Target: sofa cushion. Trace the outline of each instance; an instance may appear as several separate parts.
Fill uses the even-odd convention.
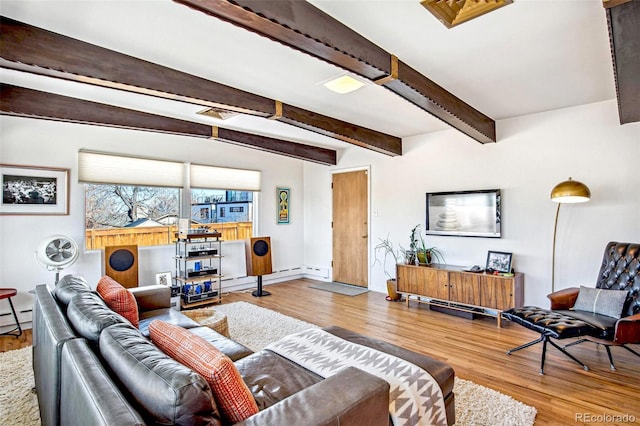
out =
[[[627,298],[628,292],[620,290],[611,290],[585,287],[581,286],[575,303],[573,309],[577,311],[585,311],[620,319],[624,304]]]
[[[262,350],[235,362],[236,367],[253,395],[261,411],[302,391],[322,381],[322,377],[283,357],[269,350]]]
[[[81,292],[92,292],[92,290],[89,286],[84,278],[78,275],[66,275],[60,279],[53,292],[57,302],[66,307],[75,295]]]
[[[242,421],[259,411],[256,402],[232,361],[217,348],[202,338],[180,327],[157,320],[149,325],[150,336],[153,342],[168,355],[202,375],[208,383],[213,393],[216,403],[220,410],[225,423],[234,424]]]
[[[112,325],[120,323],[129,323],[126,319],[109,308],[105,303],[100,296],[94,293],[77,293],[71,300],[67,309],[67,317],[72,326],[78,334],[93,343],[97,343],[101,333],[104,329]]]
[[[220,416],[210,389],[204,378],[197,373],[168,356],[141,334],[139,330],[128,324],[118,324],[105,329],[100,338],[100,353],[108,366],[130,396],[139,406],[139,412],[149,419],[149,424],[175,425],[220,425]]]
[[[131,293],[119,283],[110,277],[105,275],[99,281],[97,285],[96,290],[110,308],[130,321],[133,326],[138,327],[139,325],[138,310],[137,302],[133,294]]]

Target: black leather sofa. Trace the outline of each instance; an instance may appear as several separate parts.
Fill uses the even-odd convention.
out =
[[[165,355],[148,338],[148,325],[154,318],[187,328],[212,343],[233,360],[257,402],[260,412],[242,423],[248,425],[284,424],[325,425],[388,425],[389,386],[387,382],[356,368],[348,368],[327,379],[321,378],[290,361],[266,350],[256,353],[236,342],[198,324],[179,312],[170,308],[169,288],[160,286],[141,287],[133,290],[139,309],[140,327],[135,329],[126,319],[109,309],[81,277],[69,275],[62,278],[53,291],[44,285],[37,286],[34,308],[33,365],[41,416],[43,425],[130,425],[163,424],[214,425],[221,424],[219,415],[207,384],[201,376]],[[453,370],[446,364],[383,342],[338,328],[327,328],[332,334],[403,357],[427,370],[440,384],[444,395],[449,424],[454,424]]]

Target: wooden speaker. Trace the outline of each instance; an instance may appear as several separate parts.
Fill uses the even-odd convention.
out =
[[[105,246],[105,274],[109,276],[126,288],[138,287],[138,249],[137,245],[124,245],[120,246]]]
[[[247,240],[245,246],[247,276],[260,276],[272,273],[271,247],[270,242],[270,237],[254,237]]]

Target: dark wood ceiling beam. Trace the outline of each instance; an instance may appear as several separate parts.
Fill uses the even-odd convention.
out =
[[[606,10],[614,72],[620,124],[640,121],[640,0],[624,1],[618,1],[604,2]]]
[[[230,130],[208,125],[89,101],[6,84],[0,84],[0,115],[6,115],[103,126],[215,139],[281,155],[327,165],[336,165],[336,151],[328,149],[237,131]]]
[[[396,67],[397,58],[306,1],[291,0],[173,0],[177,2],[239,26],[377,82],[481,143],[496,142],[495,121],[458,98],[421,74],[402,63]]]
[[[357,128],[353,124],[333,119],[329,120],[325,116],[300,108],[289,105],[283,104],[282,109],[282,116],[277,120],[328,136],[332,136],[346,142],[386,154],[393,153],[402,153],[402,143],[400,139],[392,140],[377,132],[364,128]],[[357,130],[358,138],[349,135],[356,135]]]
[[[291,117],[277,112],[277,101],[156,64],[36,27],[5,17],[0,17],[0,66],[12,69],[136,93],[211,107],[216,107],[274,119],[345,141],[392,156],[402,154],[401,139],[397,137],[342,121],[310,111],[287,105],[286,110],[304,111],[304,116],[319,118],[311,122],[299,121],[300,117]]]
[[[269,137],[257,135],[235,130],[221,128],[217,128],[216,139],[234,144],[252,148],[263,151],[314,162],[325,165],[337,165],[337,156],[336,151],[314,146],[300,144]]]

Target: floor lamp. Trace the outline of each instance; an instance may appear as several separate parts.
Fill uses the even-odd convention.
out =
[[[555,292],[555,260],[556,242],[558,219],[561,204],[566,203],[580,203],[589,201],[591,194],[589,189],[585,184],[573,180],[570,176],[569,179],[558,184],[551,190],[551,200],[558,203],[555,219],[553,239],[552,264],[552,287],[551,292]]]

